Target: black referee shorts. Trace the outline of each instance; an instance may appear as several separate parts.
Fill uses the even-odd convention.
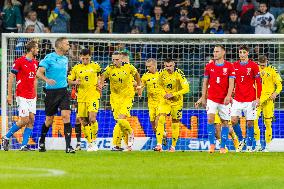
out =
[[[70,96],[68,91],[67,88],[61,88],[59,89],[47,89],[45,90],[46,96],[44,101],[45,105],[45,110],[46,116],[51,116],[55,115],[58,111],[58,109],[63,110],[70,110],[70,100],[69,96]]]

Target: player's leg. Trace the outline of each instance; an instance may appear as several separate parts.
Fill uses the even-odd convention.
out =
[[[85,102],[78,102],[78,111],[77,116],[80,122],[85,138],[87,141],[87,151],[92,151],[93,148],[92,145],[91,126],[90,126],[88,118],[88,114],[87,103]]]
[[[25,126],[29,123],[29,106],[27,102],[27,99],[19,97],[17,98],[17,102],[19,113],[20,120],[19,118],[17,122],[13,122],[11,127],[7,133],[2,139],[2,145],[4,150],[7,151],[8,151],[9,147],[9,140],[13,135],[16,132],[21,128]]]
[[[98,131],[98,130],[97,113],[99,109],[99,98],[91,100],[88,104],[89,124],[90,122],[91,129],[93,148],[94,151],[97,151],[98,149],[96,142]]]
[[[254,120],[255,120],[257,115],[257,111],[253,104],[253,102],[247,102],[245,103],[246,105],[244,110],[244,114],[246,118],[247,122],[247,152],[253,152],[252,147],[254,139]]]
[[[70,118],[71,113],[70,106],[70,101],[68,92],[65,88],[64,92],[63,90],[60,95],[62,95],[60,100],[59,107],[61,110],[61,115],[63,120],[64,126],[64,132],[66,144],[66,153],[75,153],[75,151],[71,145],[72,125],[71,127]]]
[[[207,108],[206,106],[207,114],[207,129],[209,142],[210,144],[209,149],[209,153],[214,153],[215,149],[215,124],[214,126],[215,119],[215,115],[217,111],[218,103],[216,103],[210,100],[207,100]]]
[[[259,121],[259,118],[263,107],[261,106],[257,108],[257,116],[255,120],[254,121],[254,137],[256,141],[256,144],[255,151],[262,151],[262,149],[260,141],[260,134],[259,123],[258,125]]]
[[[183,102],[179,102],[181,103],[179,104],[171,107],[172,125],[171,123],[172,131],[172,144],[169,150],[169,152],[174,152],[178,141],[180,128],[180,121],[182,118],[182,112]]]
[[[148,103],[149,115],[150,121],[152,128],[152,129],[154,132],[155,134],[156,132],[156,107],[149,102]]]
[[[233,142],[235,149],[236,151],[239,145],[239,142],[237,137],[233,129],[231,121],[228,122],[229,128],[229,137],[230,135]]]
[[[239,146],[236,151],[237,152],[243,151],[242,150],[245,145],[245,141],[243,137],[242,132],[239,121],[239,118],[242,114],[242,110],[243,106],[242,103],[236,102],[238,101],[233,100],[231,111],[231,120],[233,129],[238,138],[239,142]]]
[[[265,150],[268,151],[269,151],[270,144],[272,140],[272,120],[274,116],[274,104],[273,100],[268,100],[263,109],[264,120],[265,128],[266,126],[265,135],[266,146]]]
[[[220,153],[227,153],[227,150],[225,148],[227,143],[229,132],[229,123],[228,125],[229,120],[231,120],[230,110],[231,108],[231,104],[225,105],[223,104],[219,104],[218,107],[218,112],[222,122],[221,135]]]
[[[80,121],[77,115],[77,112],[76,114],[75,129],[76,137],[77,141],[76,148],[74,149],[78,150],[81,150],[81,140],[82,130]]]
[[[30,151],[30,149],[27,145],[33,129],[34,123],[35,118],[34,113],[30,112],[29,115],[29,123],[27,124],[23,134],[23,140],[22,142],[21,149],[19,150],[24,151]]]
[[[215,132],[216,130],[215,135],[216,139],[221,143],[221,124],[222,122],[218,112],[216,112],[215,117],[214,123],[215,125]]]

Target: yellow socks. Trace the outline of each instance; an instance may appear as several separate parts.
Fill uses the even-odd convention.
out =
[[[172,123],[172,146],[175,147],[179,137],[179,129],[180,123],[179,122],[177,123]]]

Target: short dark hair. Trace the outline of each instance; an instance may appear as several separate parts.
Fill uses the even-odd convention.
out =
[[[84,56],[87,55],[91,55],[91,53],[90,49],[85,48],[80,51],[80,55]]]
[[[218,47],[224,50],[225,52],[225,47],[223,45],[219,44],[218,44],[214,46],[217,47]]]
[[[239,50],[244,50],[248,52],[249,52],[249,47],[246,45],[241,45],[239,48]]]
[[[130,55],[126,52],[121,52],[119,53],[123,56],[128,56]]]
[[[112,55],[119,55],[122,54],[118,51],[114,51]]]
[[[68,39],[65,37],[61,37],[59,38],[55,41],[55,46],[56,48],[60,46],[58,45],[63,41]]]
[[[263,63],[267,61],[267,57],[264,55],[259,55],[258,60],[259,62]]]
[[[26,51],[29,52],[31,51],[31,49],[36,47],[37,44],[38,46],[38,42],[34,40],[31,40],[27,42],[25,46],[26,47]]]
[[[162,62],[170,63],[168,62],[173,62],[175,61],[171,58],[167,58]]]

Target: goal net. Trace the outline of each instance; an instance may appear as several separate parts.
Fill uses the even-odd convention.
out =
[[[167,58],[172,58],[177,62],[177,67],[184,71],[186,77],[190,84],[190,93],[184,96],[184,104],[183,115],[180,127],[180,138],[177,144],[176,150],[206,150],[208,147],[206,123],[207,125],[206,112],[204,109],[194,109],[194,104],[201,95],[201,88],[205,64],[211,59],[214,45],[219,44],[223,44],[226,49],[226,59],[231,62],[238,60],[238,47],[242,44],[247,44],[250,48],[250,59],[257,60],[258,55],[267,55],[269,59],[269,63],[278,68],[280,74],[284,76],[284,66],[282,62],[284,61],[284,35],[172,35],[153,35],[117,34],[7,34],[2,34],[1,105],[1,129],[2,136],[7,132],[10,127],[12,122],[18,120],[15,101],[12,106],[8,106],[6,102],[7,94],[7,77],[10,72],[14,60],[25,52],[25,44],[29,39],[34,38],[40,41],[40,49],[38,57],[39,61],[44,58],[46,54],[54,51],[54,41],[59,37],[68,37],[71,47],[68,55],[69,61],[70,68],[79,62],[79,51],[83,48],[87,48],[91,49],[93,60],[99,63],[102,68],[104,68],[111,63],[111,56],[114,51],[124,51],[129,53],[131,62],[138,70],[141,76],[146,72],[145,61],[150,58],[154,58],[158,60],[158,68],[161,69],[163,60]],[[156,138],[154,133],[150,124],[147,105],[147,94],[145,90],[141,98],[135,97],[133,108],[131,112],[132,116],[128,119],[135,133],[135,142],[134,149],[139,150],[151,150],[156,144]],[[100,109],[98,115],[99,130],[97,143],[100,149],[110,149],[112,146],[112,133],[115,122],[113,118],[109,100],[110,89],[107,87],[103,92],[100,102]],[[283,110],[284,104],[282,92],[275,101],[275,120],[273,123],[273,149],[279,151],[284,142],[284,127],[282,123],[284,119],[284,112]],[[38,89],[37,112],[33,132],[29,144],[33,147],[37,148],[38,141],[40,136],[41,126],[45,120],[43,82],[39,81],[37,91]],[[52,149],[64,149],[65,144],[63,130],[63,123],[59,113],[55,118],[52,127],[47,136],[47,148]],[[11,148],[15,149],[19,148],[22,140],[22,129],[14,134],[11,143]],[[171,145],[171,117],[167,118],[166,126],[168,145]],[[71,121],[73,128],[72,141],[73,145],[76,143],[74,126],[75,122],[75,106],[72,107]],[[264,141],[264,134],[265,128],[261,118],[260,120],[261,140]],[[245,120],[241,119],[241,124],[245,136]],[[228,143],[228,149],[234,149],[231,139]],[[86,147],[86,143],[82,142],[82,148]]]

